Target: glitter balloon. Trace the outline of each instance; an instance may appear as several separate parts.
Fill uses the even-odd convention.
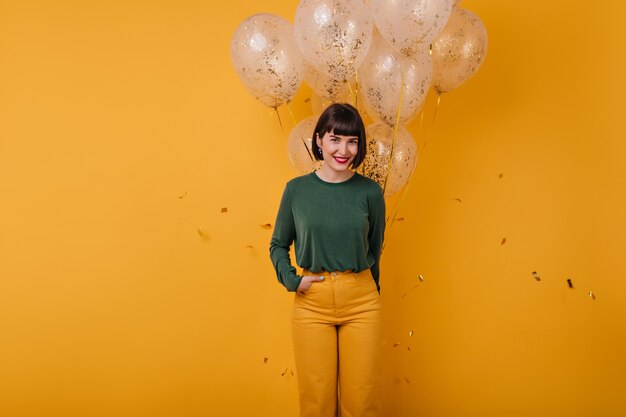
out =
[[[290,132],[287,145],[289,161],[294,169],[301,175],[311,172],[320,168],[322,162],[314,159],[312,151],[312,140],[313,132],[319,116],[315,115],[307,118],[299,122]]]
[[[403,54],[410,56],[414,55],[432,43],[443,29],[452,11],[454,0],[370,0],[370,6],[375,23],[382,36]]]
[[[487,32],[479,17],[467,10],[455,8],[445,28],[432,45],[433,75],[433,86],[439,93],[448,92],[458,87],[470,78],[477,72],[485,57],[487,50]]]
[[[390,162],[394,133],[394,128],[381,122],[368,126],[366,130],[367,142],[367,153],[364,161],[360,169],[363,175],[368,177],[379,183],[384,188],[386,197],[394,194],[404,186],[410,177],[417,161],[417,146],[410,132],[403,126],[398,126],[393,151],[393,156]],[[391,170],[388,174],[391,161]]]
[[[278,16],[270,14],[257,14],[246,19],[236,30],[231,43],[231,57],[236,70],[240,78],[250,93],[264,104],[275,108],[292,99],[299,87],[303,77],[304,60],[294,40],[292,25],[286,20]]]
[[[413,118],[421,108],[431,84],[432,72],[432,61],[427,49],[423,48],[420,53],[410,57],[405,56],[397,51],[384,39],[380,35],[376,34],[369,51],[359,72],[360,90],[368,114],[390,125],[395,125],[399,120],[399,124],[405,124]]]
[[[363,0],[302,0],[296,11],[294,23],[294,36],[299,47],[308,62],[322,73],[327,75],[335,83],[341,83],[353,79],[356,71],[360,66],[370,46],[373,28],[373,22],[370,13]]]

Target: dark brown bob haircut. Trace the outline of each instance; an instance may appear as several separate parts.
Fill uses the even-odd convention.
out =
[[[336,135],[349,136],[354,136],[358,138],[358,151],[350,166],[355,169],[362,163],[366,155],[366,134],[364,125],[361,117],[356,108],[349,104],[343,103],[334,103],[325,109],[319,118],[313,133],[312,148],[313,154],[316,160],[323,160],[316,139],[318,135],[321,139],[326,133],[331,132]]]

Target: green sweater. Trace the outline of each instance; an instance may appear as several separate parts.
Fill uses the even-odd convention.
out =
[[[295,244],[296,262],[300,267],[316,273],[323,271],[339,271],[352,270],[358,272],[369,267],[379,290],[379,264],[385,229],[385,203],[381,187],[376,182],[356,173],[348,180],[340,183],[330,183],[322,180],[314,172],[293,179],[287,183],[280,204],[270,245],[270,257],[276,271],[278,280],[290,291],[296,291],[300,283],[301,279],[291,261],[289,251],[291,244]]]

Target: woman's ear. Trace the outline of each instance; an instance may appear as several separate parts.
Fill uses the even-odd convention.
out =
[[[322,146],[322,141],[320,137],[319,138],[319,133],[314,134],[316,135],[316,140],[317,146],[321,148]]]

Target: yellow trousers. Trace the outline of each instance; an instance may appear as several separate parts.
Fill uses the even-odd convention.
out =
[[[346,272],[330,272],[315,273],[305,270],[302,275],[325,276],[324,281],[314,282],[305,295],[296,293],[292,313],[292,332],[300,398],[300,417],[380,417],[379,380],[379,366],[381,327],[379,295],[370,271],[367,269],[358,273]]]

